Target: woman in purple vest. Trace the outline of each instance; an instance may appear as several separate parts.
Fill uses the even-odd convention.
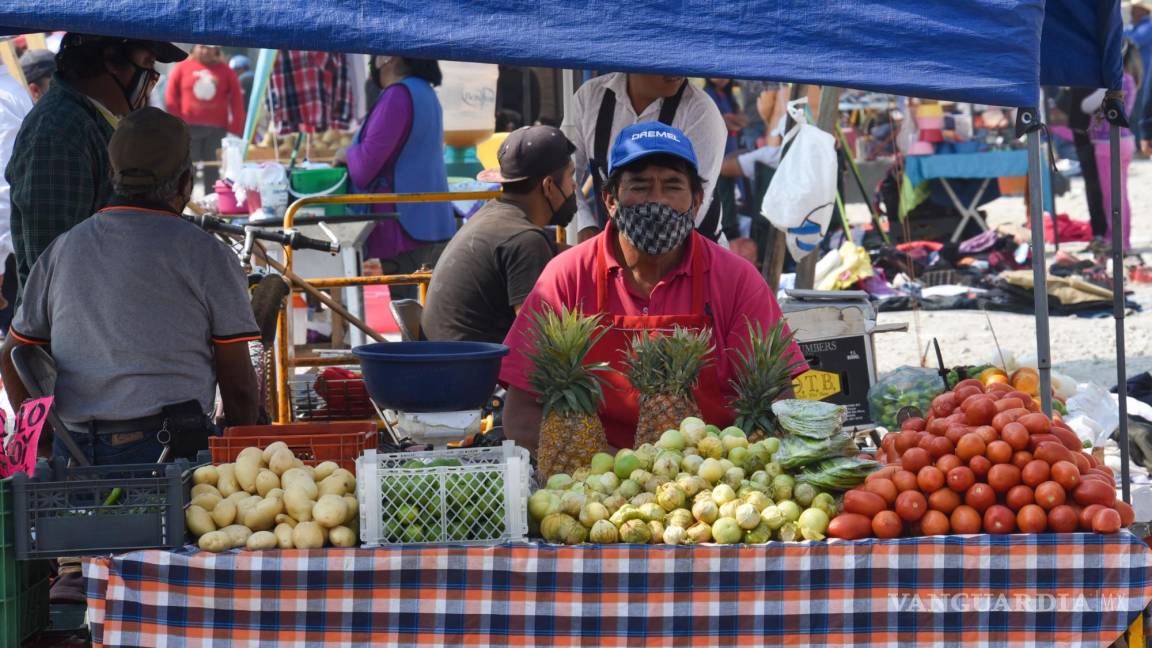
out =
[[[443,153],[443,129],[442,110],[433,87],[439,85],[442,77],[437,61],[389,56],[374,56],[371,61],[371,79],[383,89],[350,146],[336,160],[346,162],[353,191],[357,193],[403,193],[446,192],[448,188]],[[372,213],[397,213],[399,217],[378,223],[364,244],[364,260],[378,260],[382,274],[408,274],[424,266],[433,267],[457,227],[451,203],[405,203],[393,205],[372,205]],[[414,298],[418,295],[416,286],[392,286],[392,299]],[[365,262],[366,269],[375,264]]]

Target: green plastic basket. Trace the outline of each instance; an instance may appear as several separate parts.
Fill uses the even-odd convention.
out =
[[[49,625],[49,579],[51,572],[50,565],[44,560],[20,561],[16,560],[15,539],[15,524],[13,512],[11,478],[0,480],[0,646],[18,646],[23,640]]]

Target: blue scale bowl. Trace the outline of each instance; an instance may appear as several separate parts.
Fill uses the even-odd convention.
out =
[[[502,358],[509,353],[509,348],[501,344],[478,342],[449,341],[433,342],[377,342],[352,349],[360,360],[365,385],[369,395],[379,407],[410,412],[442,412],[480,409],[488,402],[496,386]]]

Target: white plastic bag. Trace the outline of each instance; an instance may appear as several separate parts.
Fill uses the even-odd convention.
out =
[[[777,228],[785,232],[787,246],[793,258],[799,260],[815,249],[826,232],[833,213],[836,192],[837,162],[833,136],[808,123],[802,107],[808,100],[801,99],[789,103],[788,111],[797,124],[785,137],[783,145],[792,142],[772,179],[763,199],[761,213]]]
[[[1095,383],[1080,383],[1075,394],[1066,401],[1068,416],[1064,419],[1082,441],[1089,441],[1094,448],[1105,443],[1119,424],[1119,413],[1116,397],[1105,388]]]

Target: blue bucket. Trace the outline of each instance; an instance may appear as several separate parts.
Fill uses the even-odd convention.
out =
[[[371,399],[381,408],[413,412],[437,412],[478,410],[488,402],[496,386],[502,358],[509,353],[509,348],[501,344],[479,342],[449,341],[431,342],[411,342],[375,343],[356,347],[351,352],[360,359],[365,386]]]

